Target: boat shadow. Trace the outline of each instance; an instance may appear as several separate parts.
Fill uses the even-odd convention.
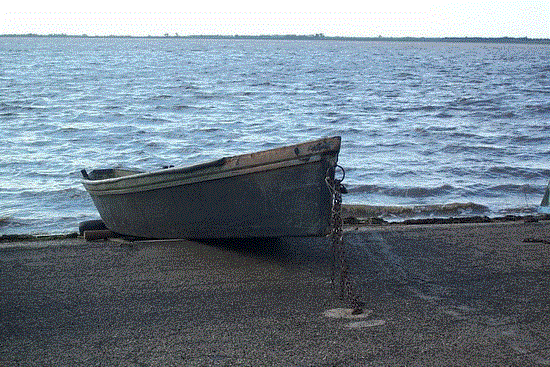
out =
[[[264,237],[260,238],[241,238],[217,239],[195,240],[195,242],[235,252],[242,255],[287,264],[291,263],[297,265],[301,265],[312,267],[326,266],[332,259],[329,247],[327,243],[327,239],[323,237]]]

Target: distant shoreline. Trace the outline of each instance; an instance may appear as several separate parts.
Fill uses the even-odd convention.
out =
[[[30,33],[28,34],[6,34],[0,35],[3,38],[105,38],[127,38],[160,39],[203,39],[214,40],[218,39],[223,40],[281,40],[300,41],[304,40],[325,41],[357,41],[380,42],[424,42],[457,43],[489,43],[512,44],[550,44],[550,39],[544,38],[530,38],[524,37],[520,38],[510,37],[422,37],[355,37],[333,36],[325,36],[323,33],[311,35],[190,35],[186,36],[165,34],[164,36],[143,36],[121,35],[108,35],[104,36],[94,35],[79,35],[53,34],[43,35]]]

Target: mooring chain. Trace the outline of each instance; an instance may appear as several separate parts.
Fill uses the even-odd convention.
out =
[[[343,241],[342,197],[342,193],[346,191],[342,183],[345,177],[345,171],[341,166],[337,165],[333,168],[329,168],[325,180],[332,195],[331,230],[328,236],[330,238],[333,255],[333,261],[332,279],[333,284],[335,280],[334,269],[337,260],[340,270],[340,299],[346,299],[352,303],[357,313],[362,312],[362,304],[357,298],[353,291],[349,276],[349,269]],[[333,173],[338,167],[342,172],[342,178],[337,180],[335,173],[333,179]]]

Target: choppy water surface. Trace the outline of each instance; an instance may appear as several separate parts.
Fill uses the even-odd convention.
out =
[[[153,170],[169,164],[188,165],[229,155],[269,148],[325,136],[341,135],[344,141],[339,161],[347,172],[345,183],[350,190],[344,202],[378,205],[412,205],[474,202],[488,207],[490,215],[531,211],[539,203],[550,176],[550,46],[538,45],[351,42],[313,41],[234,41],[166,39],[0,38],[0,233],[52,233],[74,231],[80,221],[97,217],[95,209],[80,183],[80,168],[127,166]]]

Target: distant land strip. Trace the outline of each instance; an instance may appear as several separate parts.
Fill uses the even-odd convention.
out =
[[[310,35],[207,35],[190,35],[184,36],[176,34],[172,35],[167,33],[162,36],[143,36],[121,35],[88,35],[84,34],[80,35],[54,34],[44,35],[29,33],[27,34],[2,34],[0,37],[28,37],[79,38],[154,38],[187,39],[212,39],[235,40],[305,40],[328,41],[367,41],[371,42],[375,41],[382,42],[437,42],[460,43],[500,43],[523,44],[550,44],[550,39],[546,38],[510,37],[499,37],[495,38],[491,37],[385,37],[381,36],[375,37],[356,37],[334,36],[326,36],[322,33]]]

